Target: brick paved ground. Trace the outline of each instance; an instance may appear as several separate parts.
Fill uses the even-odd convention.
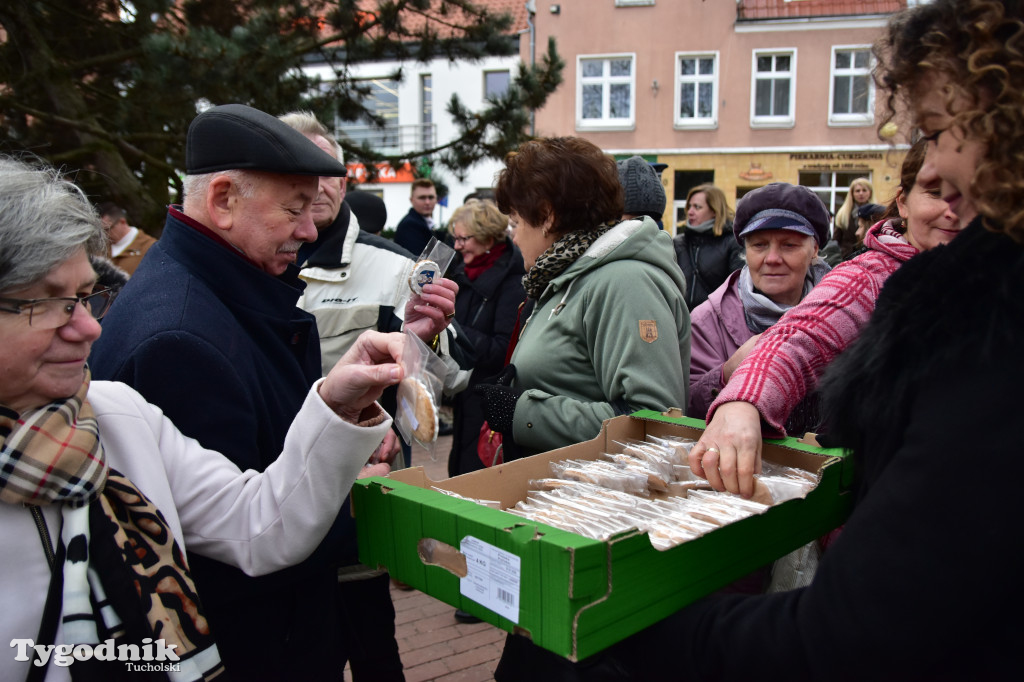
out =
[[[493,673],[503,648],[505,632],[486,623],[463,625],[454,620],[454,608],[417,590],[403,591],[392,587],[391,592],[396,611],[396,633],[407,682],[484,682],[493,680]],[[436,444],[437,460],[433,460],[424,449],[413,447],[412,466],[423,466],[428,476],[434,480],[447,479],[447,455],[451,446],[451,437],[441,437]],[[351,682],[350,672],[346,666],[345,681]]]

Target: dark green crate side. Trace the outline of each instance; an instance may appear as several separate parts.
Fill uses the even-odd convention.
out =
[[[391,528],[395,525],[392,519],[394,509],[383,500],[379,490],[379,480],[385,479],[370,478],[356,480],[351,492],[353,510],[355,514],[359,560],[366,565],[389,567],[395,564],[395,549],[390,532],[385,535],[376,534],[374,529],[382,527]]]
[[[424,591],[453,606],[460,606],[459,577],[445,567],[423,564],[419,556],[419,540],[433,539],[459,550],[460,525],[459,510],[468,502],[432,491],[428,504],[424,504],[416,490],[409,493],[416,497],[420,507],[422,520],[420,534],[415,540],[416,544],[400,548],[400,554],[408,557],[407,561],[417,561],[422,565],[424,584]],[[415,552],[415,558],[410,557]]]

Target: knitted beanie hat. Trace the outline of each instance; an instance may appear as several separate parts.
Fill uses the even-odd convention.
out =
[[[624,213],[632,215],[647,215],[660,220],[665,209],[666,203],[666,195],[657,172],[646,160],[639,156],[634,156],[617,162],[619,178],[625,193]]]

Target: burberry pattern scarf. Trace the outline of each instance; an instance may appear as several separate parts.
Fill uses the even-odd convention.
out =
[[[146,637],[161,639],[181,658],[176,670],[167,673],[169,680],[210,680],[224,671],[182,552],[160,511],[125,477],[107,466],[95,416],[87,399],[89,372],[76,395],[21,415],[0,404],[0,501],[10,504],[61,505],[62,523],[60,538],[66,558],[60,569],[63,586],[62,618],[64,643],[73,644],[97,644],[108,638],[137,645]],[[75,662],[74,679],[105,676],[98,662],[93,666]]]

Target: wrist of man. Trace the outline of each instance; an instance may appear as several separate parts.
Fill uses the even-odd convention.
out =
[[[346,405],[337,403],[331,400],[324,394],[323,387],[326,381],[321,378],[315,386],[317,394],[327,408],[344,421],[362,427],[374,426],[383,422],[388,418],[388,414],[375,402],[361,408],[353,408]]]

